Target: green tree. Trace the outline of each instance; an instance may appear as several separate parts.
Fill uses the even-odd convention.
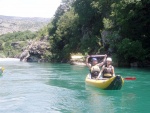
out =
[[[52,46],[51,50],[53,54],[58,55],[56,56],[58,57],[54,56],[60,60],[65,57],[69,57],[70,52],[76,51],[76,46],[79,45],[79,39],[77,33],[78,35],[78,15],[76,14],[75,13],[73,9],[67,12],[63,15],[60,18],[57,23],[57,29],[55,33],[55,36],[51,37],[51,42]]]
[[[130,39],[124,38],[126,39],[123,39],[121,43],[118,44],[118,48],[117,53],[120,58],[122,57],[122,58],[126,60],[124,61],[133,62],[139,60],[143,61],[142,60],[144,59],[145,55],[145,51],[142,46],[141,42],[137,40],[138,41],[133,41]]]
[[[134,1],[129,0],[123,1],[125,0],[121,0],[113,4],[112,5],[112,13],[111,18],[114,23],[114,28],[119,31],[119,35],[123,38],[120,41],[122,42],[117,45],[123,44],[121,43],[125,41],[123,40],[127,38],[126,37],[130,40],[133,46],[129,46],[132,50],[132,48],[134,49],[136,45],[137,47],[137,41],[139,45],[139,49],[144,49],[145,51],[143,55],[143,52],[140,52],[141,57],[142,56],[144,55],[146,59],[147,58],[150,59],[149,52],[150,54],[150,45],[149,47],[150,39],[150,30],[149,32],[150,26],[150,5],[150,1],[144,0],[132,0]],[[127,56],[130,54],[127,52],[125,52],[124,55]],[[142,58],[138,57],[137,60],[139,60]],[[136,52],[138,50],[137,48]],[[136,42],[136,43],[132,43],[135,42]],[[135,53],[134,51],[133,53]],[[132,58],[132,55],[131,56]]]
[[[1,44],[0,49],[0,53],[4,55],[2,56],[9,57],[16,57],[20,55],[22,51],[22,50],[26,45],[27,47],[27,41],[29,40],[33,40],[31,39],[36,38],[36,34],[31,32],[32,31],[26,31],[22,32],[18,32],[10,33],[3,35],[0,36],[0,41],[1,39],[0,46]]]

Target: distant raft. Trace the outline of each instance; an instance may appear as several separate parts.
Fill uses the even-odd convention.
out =
[[[4,67],[0,67],[0,74],[1,76],[4,71],[6,69]]]
[[[105,90],[120,90],[122,87],[124,83],[124,79],[119,75],[109,78],[105,79],[106,78],[97,79],[93,79],[89,78],[89,76],[88,74],[85,80],[86,84],[92,86]]]

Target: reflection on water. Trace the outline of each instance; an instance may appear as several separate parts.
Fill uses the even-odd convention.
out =
[[[115,111],[115,107],[113,103],[113,96],[112,98],[110,94],[111,92],[103,90],[101,90],[97,88],[95,88],[91,86],[86,86],[86,89],[89,94],[90,92],[90,94],[87,99],[90,106],[89,105],[90,109],[90,112],[93,113],[97,113],[99,111],[101,113],[114,113]]]
[[[0,77],[0,113],[142,113],[147,113],[149,107],[147,107],[150,103],[149,101],[147,101],[150,94],[149,84],[150,76],[150,71],[145,70],[141,69],[139,70],[135,69],[121,68],[116,68],[116,73],[118,73],[124,77],[129,76],[135,76],[137,79],[134,81],[125,81],[125,83],[121,90],[114,91],[106,90],[100,90],[100,89],[85,85],[85,78],[88,72],[87,67],[79,66],[75,66],[67,64],[61,64],[39,63],[33,63],[19,62],[19,60],[11,61],[1,61],[1,65],[5,67],[4,75]]]

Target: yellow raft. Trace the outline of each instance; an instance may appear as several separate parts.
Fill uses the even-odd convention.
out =
[[[89,78],[89,76],[88,74],[85,80],[86,84],[92,86],[94,86],[101,89],[108,90],[120,90],[122,87],[124,83],[124,79],[119,75],[106,79],[107,78],[97,79],[93,79]]]
[[[4,71],[6,69],[4,67],[0,67],[0,74],[1,76]]]

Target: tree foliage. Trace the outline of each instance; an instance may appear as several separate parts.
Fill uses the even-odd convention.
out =
[[[149,32],[150,26],[150,0],[63,0],[63,2],[58,8],[52,21],[48,26],[48,30],[50,37],[50,42],[52,46],[51,51],[53,54],[53,58],[59,61],[65,58],[69,58],[70,53],[74,53],[79,52],[85,54],[107,53],[110,51],[111,55],[115,55],[120,61],[125,61],[129,62],[147,59],[150,59],[150,45],[149,47],[150,39],[150,30]],[[103,40],[101,35],[102,31],[107,31],[110,33],[105,37],[107,41],[104,46]]]
[[[112,13],[111,18],[114,23],[114,26],[118,32],[119,30],[119,35],[122,37],[120,41],[120,43],[118,43],[119,46],[123,48],[125,44],[129,48],[128,52],[126,52],[125,51],[124,56],[127,56],[134,57],[134,59],[141,60],[141,57],[139,57],[139,55],[140,53],[140,56],[143,56],[148,59],[150,59],[150,56],[148,55],[150,51],[150,45],[149,47],[150,39],[150,30],[149,32],[150,26],[150,5],[150,1],[144,0],[120,0],[112,5]],[[130,61],[130,58],[125,57],[127,58],[122,57],[127,61]],[[126,38],[130,39],[127,42]],[[131,49],[136,50],[134,51],[130,51]],[[139,47],[136,49],[135,45]],[[142,49],[146,50],[144,52],[140,52],[144,50]],[[132,46],[130,45],[132,42]],[[125,49],[121,50],[124,51],[124,50]],[[118,50],[119,52],[119,47]],[[139,52],[138,54],[136,53]],[[135,55],[130,55],[133,54]]]
[[[28,40],[31,40],[36,37],[36,34],[31,32],[32,31],[27,31],[23,32],[18,32],[10,33],[3,35],[0,36],[0,55],[1,55],[0,57],[18,57],[21,53],[23,48],[27,46],[26,43],[27,45]]]

